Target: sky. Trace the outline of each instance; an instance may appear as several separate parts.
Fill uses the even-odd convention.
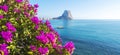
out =
[[[41,17],[56,17],[61,16],[65,9],[66,10],[70,10],[74,19],[120,19],[120,0],[30,0],[30,3],[33,4],[39,4],[38,12],[38,16]]]

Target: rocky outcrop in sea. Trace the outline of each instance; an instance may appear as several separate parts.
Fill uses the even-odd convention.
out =
[[[71,20],[73,18],[70,10],[65,10],[61,16],[54,18],[52,19],[60,19]]]

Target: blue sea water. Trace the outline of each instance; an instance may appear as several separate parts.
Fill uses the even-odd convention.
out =
[[[60,35],[62,39],[63,43],[65,43],[69,41],[73,41],[75,44],[75,48],[76,46],[75,53],[74,51],[73,55],[120,55],[120,20],[68,20],[70,21],[66,20],[50,20],[51,23],[53,27]],[[63,29],[57,29],[58,26],[62,26],[65,28]]]

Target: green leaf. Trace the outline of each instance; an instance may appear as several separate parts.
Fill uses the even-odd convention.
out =
[[[8,28],[4,25],[2,25],[2,29],[6,30]]]
[[[33,52],[31,51],[28,52],[29,55],[33,55]]]

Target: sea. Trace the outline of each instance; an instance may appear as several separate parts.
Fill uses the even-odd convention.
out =
[[[75,50],[73,54],[74,55],[120,55],[120,20],[111,20],[113,19],[109,20],[110,19],[102,20],[97,20],[91,19],[93,20],[79,19],[81,20],[77,19],[79,20],[50,20],[51,23],[53,28],[58,32],[62,40],[63,44],[63,45],[68,42],[70,41],[74,41],[73,42],[75,46]],[[58,27],[62,27],[63,28],[58,28]]]

